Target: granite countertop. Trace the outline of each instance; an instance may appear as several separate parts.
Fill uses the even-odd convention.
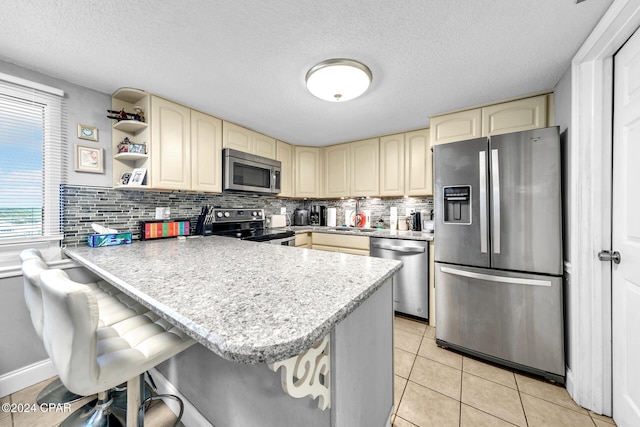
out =
[[[271,363],[302,353],[327,334],[403,266],[399,261],[238,240],[225,237],[211,236],[141,242],[125,245],[94,248],[87,247],[65,248],[66,254],[177,326],[200,343],[225,359],[242,363]]]
[[[298,233],[313,232],[317,232],[334,234],[357,235],[380,238],[391,238],[409,240],[433,241],[434,237],[433,233],[429,233],[418,231],[405,231],[385,229],[370,228],[364,229],[359,229],[352,227],[347,227],[307,226],[294,226],[285,228]]]

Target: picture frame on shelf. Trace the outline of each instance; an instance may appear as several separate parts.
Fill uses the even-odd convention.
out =
[[[143,185],[145,179],[146,173],[146,168],[136,168],[132,170],[130,178],[127,185],[130,186],[139,186]]]
[[[134,143],[130,143],[129,146],[129,153],[142,154],[146,154],[146,145],[145,143],[141,144]]]
[[[127,136],[117,146],[118,154],[122,153],[126,153],[129,152],[129,148],[131,143]]]
[[[132,174],[132,172],[125,172],[121,175],[120,180],[120,184],[123,185],[128,185],[129,182]]]
[[[75,172],[104,173],[103,148],[91,147],[79,145],[75,145]]]
[[[78,138],[86,140],[94,141],[98,142],[98,129],[95,127],[79,124],[78,123],[77,134]]]

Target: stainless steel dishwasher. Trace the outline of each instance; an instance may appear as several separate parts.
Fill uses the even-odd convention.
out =
[[[428,241],[408,240],[389,238],[372,238],[370,240],[370,256],[403,261],[404,266],[393,278],[393,294],[395,311],[428,320],[429,306],[429,248]]]

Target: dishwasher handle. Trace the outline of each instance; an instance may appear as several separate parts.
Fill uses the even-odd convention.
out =
[[[371,242],[371,247],[386,250],[390,250],[395,252],[408,253],[424,253],[427,249],[423,247],[411,247],[396,245],[391,245]]]

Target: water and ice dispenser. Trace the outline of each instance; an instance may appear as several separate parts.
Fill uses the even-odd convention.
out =
[[[443,219],[445,224],[453,224],[466,225],[471,224],[471,185],[462,185],[460,186],[447,186],[443,187],[443,195],[444,217]]]

